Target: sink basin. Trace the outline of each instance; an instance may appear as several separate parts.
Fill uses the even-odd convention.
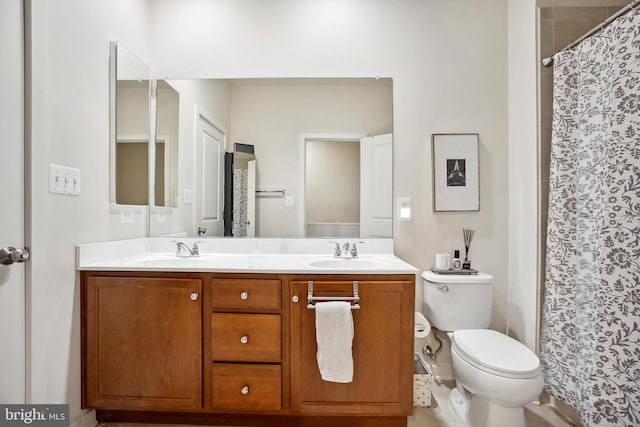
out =
[[[341,269],[339,270],[348,269],[374,269],[384,267],[390,265],[387,261],[369,258],[366,259],[362,258],[356,258],[352,259],[346,258],[344,259],[336,258],[326,259],[315,260],[308,263],[309,266],[314,267],[328,269]]]
[[[209,254],[201,254],[197,257],[178,257],[173,254],[148,254],[136,259],[130,260],[130,264],[140,266],[169,266],[184,265],[196,263],[203,263],[220,259],[220,257]]]

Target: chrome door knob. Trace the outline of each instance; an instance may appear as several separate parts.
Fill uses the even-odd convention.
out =
[[[243,386],[241,390],[241,394],[246,395],[249,393],[249,387],[250,386],[247,385]]]
[[[243,345],[244,344],[248,343],[249,337],[246,335],[245,335],[241,337],[240,341]]]
[[[25,261],[29,259],[30,255],[28,248],[20,249],[10,246],[0,249],[0,264],[5,265],[10,265],[14,263],[20,263]]]
[[[247,300],[248,298],[248,293],[247,291],[243,291],[240,295],[240,298],[243,300]]]

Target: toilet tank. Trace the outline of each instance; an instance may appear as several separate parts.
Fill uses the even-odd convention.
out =
[[[480,273],[472,275],[451,275],[439,274],[424,270],[422,274],[423,284],[423,300],[424,314],[431,324],[439,330],[448,331],[453,331],[461,329],[485,329],[489,327],[491,319],[493,287],[493,276],[485,273]]]

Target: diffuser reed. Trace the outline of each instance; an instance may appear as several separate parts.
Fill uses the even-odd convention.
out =
[[[474,230],[468,229],[463,229],[463,235],[465,247],[465,258],[463,264],[463,269],[471,269],[469,257],[468,256],[470,248],[471,243],[474,235]]]

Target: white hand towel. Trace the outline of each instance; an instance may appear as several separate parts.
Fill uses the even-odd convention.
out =
[[[318,349],[317,354],[317,361],[322,380],[340,383],[349,383],[353,381],[352,341],[354,336],[353,320],[350,303],[343,301],[332,301],[315,303],[316,319],[316,337]]]

